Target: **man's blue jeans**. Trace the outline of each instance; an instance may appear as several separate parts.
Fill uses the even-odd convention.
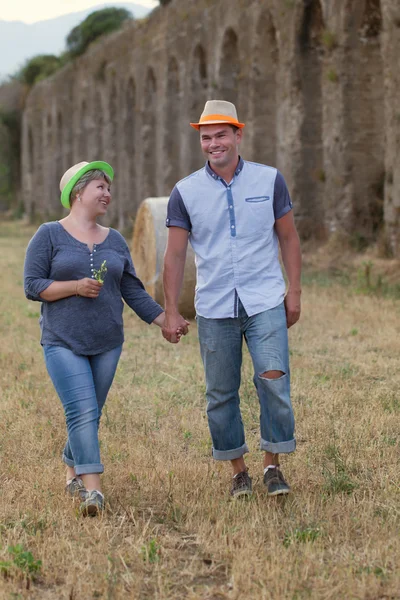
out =
[[[75,355],[72,351],[62,347],[45,345],[44,352],[46,366],[55,388],[62,402],[66,418],[68,437],[63,453],[63,461],[69,466],[75,468],[76,475],[92,473],[102,473],[104,468],[100,461],[100,452],[98,438],[98,430],[102,409],[113,380],[122,349],[122,345],[101,354],[90,356]]]
[[[236,459],[248,452],[240,410],[239,390],[241,377],[242,353],[242,342],[244,336],[252,359],[254,370],[254,383],[257,390],[260,406],[261,449],[275,454],[294,452],[296,445],[294,434],[294,418],[290,398],[290,381],[288,339],[285,308],[283,303],[277,307],[249,317],[240,302],[238,318],[212,319],[197,316],[200,349],[205,371],[208,422],[213,444],[213,457],[218,460],[229,460]],[[281,371],[283,375],[277,379],[269,379],[260,375],[273,370]]]

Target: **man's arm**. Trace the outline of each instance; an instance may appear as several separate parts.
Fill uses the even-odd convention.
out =
[[[163,329],[163,337],[172,343],[176,343],[180,340],[176,330],[180,329],[184,335],[188,330],[188,322],[179,314],[178,305],[179,298],[183,281],[185,263],[188,241],[188,231],[180,227],[169,226],[167,245],[164,258],[163,282],[164,288],[165,310],[165,321]]]
[[[275,221],[275,228],[279,241],[284,266],[289,284],[285,300],[287,323],[288,328],[295,324],[300,319],[301,304],[300,300],[301,292],[301,254],[299,237],[294,222],[293,211],[291,211]]]

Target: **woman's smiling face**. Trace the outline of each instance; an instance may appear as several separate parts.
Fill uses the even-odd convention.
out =
[[[82,205],[97,215],[102,215],[106,213],[111,200],[110,183],[109,185],[104,178],[91,180],[80,194]]]

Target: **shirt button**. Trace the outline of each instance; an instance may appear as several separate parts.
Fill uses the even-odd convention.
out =
[[[229,208],[232,209],[233,207],[233,205],[230,205]]]
[[[93,252],[96,252],[96,249],[94,249]]]
[[[233,229],[235,229],[235,226],[233,225],[230,227]]]
[[[93,270],[95,269],[91,269],[91,272],[95,271]]]

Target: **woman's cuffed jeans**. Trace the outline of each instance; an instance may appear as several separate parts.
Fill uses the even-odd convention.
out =
[[[66,419],[68,438],[63,453],[63,461],[70,467],[75,468],[76,475],[92,473],[102,473],[104,468],[100,460],[100,453],[98,437],[98,428],[103,407],[114,377],[122,349],[122,345],[99,355],[88,356],[76,355],[70,350],[63,347],[46,345],[44,351],[46,366],[55,388],[62,402]]]
[[[231,460],[239,458],[248,451],[240,409],[239,389],[241,378],[242,352],[242,342],[245,338],[252,359],[254,370],[254,382],[258,395],[260,406],[260,415],[261,449],[274,454],[294,452],[296,445],[294,434],[294,417],[290,397],[290,380],[288,338],[285,309],[283,303],[274,308],[249,317],[240,302],[238,318],[212,319],[197,316],[200,349],[205,372],[208,422],[213,444],[213,457],[218,460]],[[276,380],[260,376],[269,371],[280,371],[284,374]]]

